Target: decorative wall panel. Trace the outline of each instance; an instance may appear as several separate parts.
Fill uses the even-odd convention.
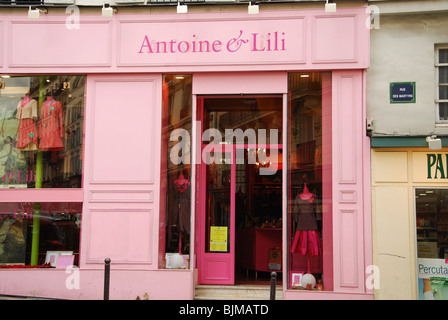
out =
[[[333,75],[333,164],[333,247],[334,269],[334,291],[345,292],[354,292],[365,293],[365,265],[364,256],[366,241],[364,237],[364,218],[365,210],[363,204],[364,194],[363,165],[363,139],[364,135],[362,122],[364,106],[362,84],[362,71],[335,71]]]
[[[84,192],[83,229],[81,245],[81,265],[97,268],[103,268],[105,258],[109,257],[118,268],[157,268],[157,242],[158,228],[159,200],[161,121],[160,117],[161,93],[161,75],[115,75],[114,77],[106,76],[88,76],[87,87],[86,118],[86,130]]]

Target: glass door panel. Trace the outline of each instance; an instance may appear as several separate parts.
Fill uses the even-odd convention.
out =
[[[224,158],[219,164],[213,163],[206,166],[206,227],[207,232],[205,246],[206,244],[205,252],[226,253],[230,253],[230,231],[232,227],[230,223],[231,219],[232,204],[231,197],[231,163]]]
[[[234,228],[235,220],[235,166],[231,164],[234,157],[234,152],[230,149],[222,154],[223,160],[212,163],[201,163],[201,169],[202,176],[201,180],[202,196],[200,200],[200,228],[204,231],[204,235],[199,238],[199,266],[198,279],[200,284],[224,284],[229,285],[234,284],[234,251],[235,247],[234,242],[235,232]],[[211,152],[203,151],[207,156],[211,156]]]

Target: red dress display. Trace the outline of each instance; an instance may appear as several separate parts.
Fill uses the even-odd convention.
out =
[[[26,96],[18,103],[17,109],[16,118],[19,119],[19,126],[18,130],[17,143],[16,147],[21,150],[28,151],[37,150],[38,141],[38,137],[37,130],[35,122],[37,118],[37,101]]]
[[[303,255],[315,256],[321,254],[322,252],[317,223],[315,218],[314,207],[314,196],[309,191],[305,183],[304,191],[302,194],[298,194],[294,200],[293,213],[293,218],[297,223],[296,231],[292,245],[291,252]]]
[[[41,107],[39,123],[39,136],[40,138],[39,149],[45,151],[60,151],[64,150],[63,139],[63,125],[62,104],[58,101],[51,98],[48,98],[46,102],[42,102]]]

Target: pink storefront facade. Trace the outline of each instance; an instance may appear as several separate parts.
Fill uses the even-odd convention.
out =
[[[40,87],[37,121],[42,121],[42,133],[50,120],[53,103],[47,113],[44,95],[56,95],[52,90],[44,92],[45,82],[56,81],[70,99],[75,96],[73,79],[82,78],[78,96],[82,101],[83,115],[79,174],[80,182],[70,184],[47,183],[46,162],[55,163],[62,150],[34,149],[36,153],[42,152],[44,167],[43,184],[1,187],[2,223],[8,221],[5,208],[17,208],[11,204],[38,203],[52,215],[51,204],[62,204],[78,214],[79,244],[67,249],[74,258],[75,269],[48,266],[49,250],[45,252],[43,243],[26,246],[23,263],[8,259],[0,270],[0,294],[69,299],[103,299],[104,259],[111,258],[110,299],[134,299],[148,293],[149,299],[194,299],[195,287],[202,284],[237,285],[240,269],[247,278],[255,271],[258,278],[270,270],[280,272],[284,299],[373,299],[373,289],[369,284],[369,267],[372,263],[370,191],[370,143],[366,133],[366,70],[369,66],[369,15],[366,7],[339,8],[335,14],[320,9],[262,11],[257,15],[248,15],[246,11],[178,14],[117,14],[110,18],[82,14],[77,28],[67,24],[67,15],[46,15],[31,21],[24,15],[0,15],[0,71],[7,89],[11,81],[31,77],[29,88],[39,79]],[[278,129],[263,146],[270,150],[269,167],[265,162],[248,165],[223,161],[210,164],[205,161],[210,154],[211,140],[202,136],[206,129],[237,129]],[[296,248],[301,222],[297,215],[303,214],[296,197],[307,188],[315,195],[304,202],[313,205],[313,217],[317,220],[318,252],[299,254]],[[244,140],[235,144],[219,143],[222,152],[235,161],[239,150],[250,152],[261,146]],[[173,145],[186,136],[172,138],[176,128],[187,131],[187,157],[173,159]],[[270,265],[256,257],[243,261],[249,249],[243,246],[251,241],[264,251]],[[296,283],[307,273],[313,273],[321,286],[307,290]],[[267,193],[272,200],[268,211],[257,206]],[[274,162],[276,171],[259,178],[260,168],[272,168]],[[183,257],[183,265],[176,268],[172,255],[178,253]],[[25,164],[40,162],[27,152]],[[188,197],[182,198],[183,186],[188,187]],[[264,245],[255,238],[267,234]],[[2,175],[18,173],[8,167]],[[184,185],[177,184],[181,177],[189,181]],[[239,195],[244,195],[244,211],[241,206]],[[30,268],[46,262],[47,268]]]

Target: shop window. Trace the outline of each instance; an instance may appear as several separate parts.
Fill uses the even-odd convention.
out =
[[[419,285],[419,298],[422,300],[448,300],[448,195],[448,189],[415,189],[416,211],[416,224],[417,246]]]
[[[192,75],[163,75],[162,128],[161,190],[160,211],[159,268],[188,268],[190,249],[190,177],[191,173],[190,164],[191,127],[192,123],[191,112],[192,90]],[[181,143],[181,148],[177,149]]]
[[[448,121],[448,47],[441,47],[436,49],[436,58],[437,80],[437,85],[436,102],[438,105],[439,116],[439,120],[444,121]]]
[[[306,290],[331,290],[329,283],[325,283],[324,270],[324,263],[329,263],[323,259],[323,250],[331,247],[331,235],[325,232],[324,222],[327,225],[331,223],[331,194],[325,186],[331,185],[331,174],[323,174],[324,163],[323,158],[325,154],[331,158],[331,126],[324,122],[323,112],[330,112],[323,109],[323,73],[312,72],[310,73],[290,73],[288,80],[289,90],[288,113],[288,175],[288,234],[288,285],[289,289]],[[325,114],[327,119],[331,120],[331,116]]]
[[[54,76],[16,77],[2,76],[0,84],[0,188],[16,189],[33,188],[81,188],[82,179],[83,137],[84,116],[85,76]]]
[[[0,268],[25,268],[31,266],[37,268],[65,267],[79,264],[80,226],[81,221],[82,203],[52,202],[50,203],[0,203]],[[61,255],[65,256],[59,259]]]

